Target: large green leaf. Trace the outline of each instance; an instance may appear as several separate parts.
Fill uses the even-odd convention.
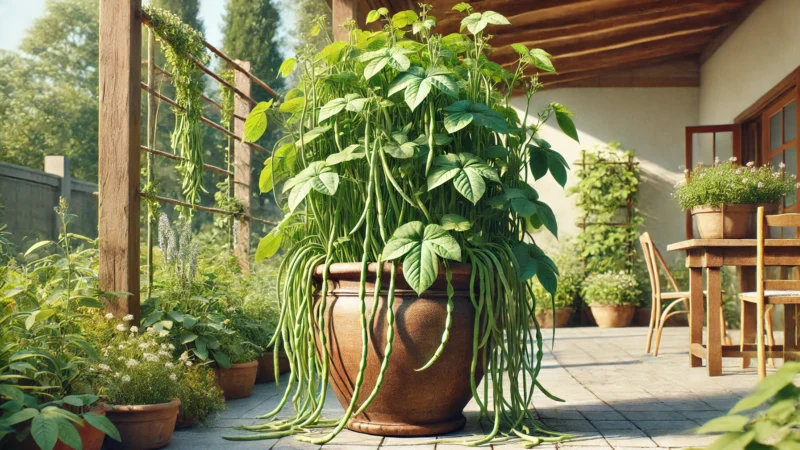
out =
[[[550,105],[555,113],[557,122],[562,131],[568,136],[577,142],[579,142],[579,137],[574,123],[572,119],[574,115],[571,110],[559,103],[554,102]]]
[[[396,46],[391,48],[385,48],[364,53],[359,57],[359,61],[367,63],[364,69],[364,78],[369,79],[376,75],[388,65],[394,69],[403,72],[409,69],[410,65],[410,61],[406,55],[413,52],[411,50]]]
[[[293,143],[288,143],[278,148],[273,155],[266,160],[259,178],[259,188],[262,193],[267,193],[273,190],[275,185],[280,182],[289,177],[296,161],[296,148]]]
[[[392,141],[384,145],[383,150],[396,159],[407,159],[413,157],[419,145],[413,141],[409,141],[407,135],[404,133],[394,133],[392,136]]]
[[[544,176],[549,170],[554,179],[563,187],[567,184],[567,172],[569,165],[561,154],[551,148],[550,144],[542,139],[533,137],[531,144],[527,145],[530,157],[530,165],[532,173],[537,180]]]
[[[102,415],[91,413],[87,413],[82,416],[86,422],[93,427],[105,433],[109,437],[117,441],[121,441],[121,438],[117,429],[109,419]]]
[[[27,421],[39,415],[39,411],[34,408],[26,408],[19,411],[2,420],[7,425],[13,425]]]
[[[461,26],[462,31],[465,27],[473,34],[477,34],[484,30],[489,24],[500,25],[510,25],[510,22],[502,15],[493,11],[486,11],[482,13],[473,13],[462,19]]]
[[[57,418],[49,417],[39,414],[33,418],[30,433],[34,440],[41,450],[52,450],[58,440],[59,430]]]
[[[383,251],[383,259],[389,261],[405,256],[403,263],[404,278],[419,295],[433,284],[438,276],[439,266],[439,257],[457,261],[461,261],[461,248],[455,239],[441,226],[434,224],[425,225],[421,222],[415,221],[406,224],[398,228],[386,244]]]
[[[468,100],[461,100],[450,105],[444,109],[448,114],[445,119],[445,127],[450,134],[457,132],[473,122],[478,125],[484,126],[499,133],[507,133],[510,129],[506,120],[501,114],[482,103],[474,103]]]
[[[348,42],[342,41],[336,41],[323,48],[315,57],[315,61],[324,61],[331,65],[336,63],[341,60],[343,54],[345,49],[349,46]]]
[[[330,101],[320,109],[319,118],[319,122],[321,122],[336,115],[342,111],[345,110],[357,113],[362,111],[368,99],[362,97],[357,94],[348,94],[343,98],[338,98]]]
[[[329,155],[326,159],[326,163],[331,166],[339,164],[343,162],[351,161],[359,159],[363,159],[366,155],[364,147],[358,144],[352,144],[340,152]]]
[[[58,440],[64,444],[75,450],[82,450],[82,443],[81,438],[77,430],[75,425],[66,420],[57,420],[58,430]]]
[[[484,178],[500,183],[496,170],[487,165],[475,155],[467,153],[441,155],[434,159],[432,168],[427,179],[427,183],[429,191],[451,180],[458,191],[473,204],[477,203],[484,194],[486,189]]]
[[[285,78],[289,76],[294,71],[296,64],[296,58],[287,58],[281,65],[279,69],[280,75]]]
[[[536,276],[548,292],[554,296],[556,291],[558,270],[556,266],[553,262],[536,244],[520,242],[513,247],[512,251],[517,261],[517,272],[521,280],[527,280]]]
[[[757,408],[768,401],[784,388],[793,382],[796,375],[800,369],[800,362],[787,362],[775,373],[767,377],[760,382],[756,391],[738,401],[736,405],[731,409],[730,413],[733,414],[747,410]]]
[[[543,202],[539,201],[534,201],[537,208],[537,215],[542,224],[558,239],[558,231],[557,220],[554,213],[550,207]]]
[[[280,248],[282,240],[282,235],[279,228],[276,227],[260,240],[255,255],[255,260],[258,261],[274,256]]]
[[[446,214],[441,218],[440,223],[444,230],[462,232],[471,229],[471,223],[469,220],[458,214]]]
[[[421,104],[428,95],[433,87],[435,87],[444,94],[456,98],[458,97],[458,87],[456,82],[449,76],[453,74],[447,69],[431,67],[426,70],[418,66],[411,66],[409,70],[400,74],[393,82],[390,86],[388,93],[389,97],[397,92],[404,91],[405,100],[412,111]]]
[[[244,133],[244,141],[249,142],[256,142],[263,135],[266,130],[268,122],[267,116],[267,112],[272,105],[273,101],[272,99],[267,102],[261,102],[256,105],[245,120]]]
[[[538,48],[534,48],[529,51],[527,55],[522,58],[524,62],[535,65],[539,69],[549,72],[555,72],[555,69],[551,61],[551,55],[545,51]]]
[[[289,203],[290,211],[294,211],[312,189],[326,195],[334,195],[338,189],[339,181],[339,175],[332,168],[323,161],[314,161],[307,167],[297,175],[286,182],[283,188],[284,192],[290,191],[288,204]]]
[[[414,11],[410,10],[406,10],[396,13],[392,18],[392,25],[396,28],[403,28],[411,24],[412,24],[418,20],[418,15]]]
[[[727,432],[739,432],[744,431],[744,428],[750,421],[749,417],[740,415],[729,415],[715,418],[707,422],[695,432],[699,434],[709,434]]]
[[[324,134],[332,128],[329,124],[325,126],[319,126],[314,128],[310,130],[305,131],[302,137],[295,142],[295,147],[303,147],[314,141],[316,139]]]

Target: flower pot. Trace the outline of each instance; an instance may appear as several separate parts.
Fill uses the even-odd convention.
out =
[[[181,400],[176,399],[168,403],[148,405],[114,405],[108,407],[107,416],[119,431],[122,442],[108,440],[109,448],[123,450],[146,450],[163,448],[170,443],[171,435],[174,430]]]
[[[592,314],[599,328],[616,328],[625,327],[630,325],[636,311],[636,305],[608,305],[590,304]]]
[[[383,436],[421,436],[442,434],[460,429],[466,424],[462,411],[471,398],[470,378],[475,312],[469,297],[469,283],[470,265],[452,264],[452,285],[455,290],[449,341],[439,359],[426,371],[415,370],[426,364],[440,344],[446,317],[447,291],[444,269],[440,270],[437,281],[421,295],[417,295],[405,281],[402,270],[398,268],[393,309],[395,318],[391,357],[379,392],[368,408],[349,422],[348,428],[354,431]],[[361,359],[362,347],[359,286],[361,263],[343,263],[330,265],[329,288],[325,311],[325,333],[331,366],[330,383],[340,403],[346,407],[350,402]],[[367,315],[377,307],[376,321],[368,325],[368,355],[360,399],[366,398],[375,385],[383,358],[387,338],[386,329],[387,291],[383,291],[375,303],[374,284],[378,264],[369,264],[366,288]],[[386,262],[381,271],[383,290],[389,285],[391,265]],[[477,383],[484,375],[484,364],[480,360],[475,375]],[[323,265],[314,272],[318,287],[322,279]],[[317,350],[321,352],[321,346],[317,341]]]
[[[103,444],[105,433],[98,429],[91,426],[84,419],[83,426],[75,426],[81,440],[82,450],[100,450]],[[30,434],[19,445],[19,450],[41,450]],[[59,439],[52,450],[74,450],[64,443]],[[89,412],[106,416],[105,406],[98,406],[91,409]],[[30,427],[30,421],[24,426]]]
[[[273,382],[275,381],[274,370],[274,355],[273,351],[266,351],[258,360],[258,367],[255,384]],[[282,374],[288,372],[290,368],[289,360],[283,352],[279,352],[278,362],[279,364],[279,373]]]
[[[249,362],[237,364],[232,364],[229,369],[221,368],[216,368],[217,383],[222,390],[225,400],[245,398],[250,396],[254,387],[258,366],[258,361],[254,360]]]
[[[691,213],[695,221],[699,237],[703,239],[743,239],[756,237],[756,211],[759,206],[765,206],[768,214],[777,213],[777,204],[734,204],[732,205],[724,205],[720,208],[708,206],[696,206],[691,209]]]
[[[559,328],[567,326],[574,309],[570,307],[564,307],[555,309],[555,322],[553,319],[553,311],[550,309],[536,313],[536,320],[541,328],[554,328],[552,327]]]

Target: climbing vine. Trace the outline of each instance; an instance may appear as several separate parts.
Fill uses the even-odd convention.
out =
[[[201,34],[184,23],[175,15],[167,11],[148,4],[142,7],[150,18],[150,27],[154,32],[167,61],[167,69],[172,73],[172,83],[175,88],[175,101],[178,107],[174,108],[175,118],[175,127],[171,137],[171,146],[174,152],[183,158],[177,169],[182,177],[182,191],[188,202],[195,203],[199,200],[201,192],[208,192],[202,187],[203,175],[203,164],[202,133],[200,129],[200,119],[203,113],[201,96],[203,91],[203,83],[200,70],[196,67],[195,60],[207,65],[209,57],[202,42],[203,38]]]
[[[637,213],[637,208],[640,179],[640,170],[637,163],[633,161],[633,152],[620,149],[620,143],[613,142],[603,146],[597,146],[591,151],[582,150],[579,168],[576,172],[578,183],[567,191],[577,198],[577,205],[582,211],[583,221],[578,225],[583,228],[576,240],[588,273],[614,271],[631,271],[635,260],[637,229],[643,222],[643,217]]]

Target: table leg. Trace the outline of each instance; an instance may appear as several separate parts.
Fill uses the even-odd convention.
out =
[[[798,361],[797,348],[796,322],[797,316],[797,305],[791,304],[784,304],[784,356],[783,361]]]
[[[692,344],[702,344],[703,316],[704,309],[702,275],[702,268],[694,267],[690,269],[690,315],[689,319],[690,327],[690,348]],[[702,367],[702,359],[690,353],[690,367]]]
[[[751,302],[740,301],[741,314],[740,335],[740,339],[741,349],[746,344],[755,344],[756,328],[757,308],[755,303]],[[752,292],[756,291],[756,267],[739,267],[740,283],[740,292]],[[743,357],[741,363],[741,368],[748,368],[750,365],[750,358]]]
[[[706,341],[708,361],[707,359],[707,367],[709,376],[718,376],[722,374],[721,335],[721,330],[719,316],[722,310],[721,299],[721,275],[719,267],[709,267],[707,270],[707,318],[708,336]]]

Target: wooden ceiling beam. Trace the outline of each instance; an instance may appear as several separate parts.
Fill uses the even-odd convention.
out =
[[[543,81],[546,89],[550,89],[566,87],[698,87],[700,82],[699,62],[693,58],[658,57],[653,59],[617,65],[613,71],[606,69],[598,69],[553,77]]]
[[[763,3],[763,0],[752,0],[741,8],[736,18],[709,43],[703,50],[700,56],[700,60],[701,64],[706,62],[724,43],[747,18],[754,11]]]

